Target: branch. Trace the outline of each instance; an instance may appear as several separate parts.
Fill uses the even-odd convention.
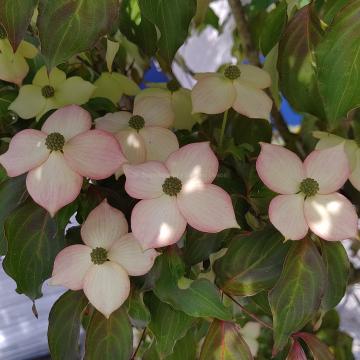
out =
[[[238,305],[241,310],[254,320],[263,326],[269,329],[273,330],[273,329],[272,325],[271,325],[259,318],[259,317],[248,310],[229,294],[224,292],[224,294],[230,298],[234,303]]]
[[[241,38],[244,50],[245,57],[253,64],[257,66],[261,67],[261,64],[259,60],[259,54],[252,40],[251,34],[249,30],[248,22],[242,5],[240,0],[227,0],[232,10],[235,20],[239,35]],[[277,108],[276,108],[274,100],[270,91],[267,91],[267,93],[273,101],[273,105],[271,113],[274,122],[277,129],[284,140],[288,144],[289,148],[297,153],[302,157],[304,157],[304,152],[301,143],[297,140],[297,136],[291,133],[283,117]]]

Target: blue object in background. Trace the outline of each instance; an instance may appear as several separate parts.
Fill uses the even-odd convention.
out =
[[[165,83],[169,81],[168,77],[160,70],[160,72],[153,61],[151,61],[151,65],[149,69],[145,72],[143,81],[140,85],[140,88],[143,89],[147,87],[146,84],[150,82],[155,83]]]
[[[281,97],[281,104],[280,111],[284,118],[287,124],[291,126],[296,126],[300,125],[303,119],[303,116],[295,112],[291,107],[287,100],[282,96]]]

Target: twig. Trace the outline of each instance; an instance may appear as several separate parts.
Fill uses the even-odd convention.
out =
[[[269,324],[260,319],[259,317],[248,310],[235,299],[230,295],[227,293],[224,294],[229,297],[232,301],[240,307],[240,309],[250,317],[260,324],[269,329],[273,330],[273,329],[272,325]]]
[[[251,63],[257,66],[261,66],[259,58],[259,54],[256,48],[253,43],[246,16],[242,5],[240,0],[227,0],[232,10],[235,20],[238,31],[241,38],[245,56]],[[292,150],[297,152],[301,157],[304,157],[305,153],[302,147],[302,144],[297,140],[295,135],[290,132],[288,127],[282,115],[276,107],[277,106],[273,105],[271,113],[273,119],[276,127],[282,137]],[[273,100],[273,104],[275,103],[272,95],[269,90],[267,93]]]
[[[131,360],[134,360],[136,356],[138,351],[139,351],[141,343],[142,343],[145,338],[145,336],[147,328],[145,327],[143,331],[137,346],[131,358]]]

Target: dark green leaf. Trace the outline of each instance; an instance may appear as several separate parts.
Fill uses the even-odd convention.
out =
[[[196,360],[197,346],[197,340],[195,336],[194,335],[194,330],[191,328],[188,332],[182,339],[178,340],[174,348],[174,350],[172,354],[165,359],[167,360]]]
[[[238,359],[245,360],[249,360],[253,359],[250,350],[248,346],[242,337],[238,329],[236,324],[224,321],[214,320],[208,332],[201,350],[200,360],[234,360]]]
[[[268,227],[262,230],[254,232],[249,235],[244,235],[235,237],[230,244],[227,253],[221,258],[215,262],[214,268],[216,275],[216,282],[219,287],[230,294],[242,296],[251,296],[261,291],[272,288],[280,275],[282,270],[286,255],[290,247],[289,243],[283,243],[283,236],[272,228]]]
[[[322,15],[321,17],[324,22],[329,25],[333,20],[336,15],[340,10],[340,9],[348,3],[348,0],[327,0],[321,9],[321,13]]]
[[[2,182],[0,185],[0,226],[1,230],[0,235],[0,255],[5,255],[7,248],[7,244],[4,231],[4,223],[6,219],[9,215],[16,207],[20,205],[22,201],[26,198],[27,194],[25,186],[25,176],[18,176],[20,177],[10,178]]]
[[[92,317],[86,333],[85,350],[85,360],[130,360],[133,350],[133,336],[131,324],[125,310],[121,308],[116,311],[107,319],[100,313],[97,310]]]
[[[124,0],[121,4],[120,16],[119,20],[120,26],[120,30],[127,38],[138,46],[145,54],[150,56],[155,54],[157,50],[157,33],[155,25],[148,20],[143,16],[139,23],[138,15],[136,11],[134,11],[134,6],[138,6],[137,2],[129,0]]]
[[[21,41],[24,37],[27,28],[33,15],[38,0],[1,0],[0,5],[0,22],[6,30],[8,38],[14,50],[16,50]]]
[[[143,300],[143,294],[138,291],[132,291],[128,299],[127,300],[126,305],[128,309],[128,314],[130,318],[133,325],[137,327],[142,328],[147,326],[151,319],[151,315]]]
[[[191,316],[196,317],[212,317],[227,320],[231,319],[231,315],[230,310],[223,305],[219,296],[219,292],[211,282],[205,279],[196,280],[186,289],[180,289],[178,286],[178,281],[184,274],[183,263],[176,253],[172,252],[163,255],[157,258],[157,266],[160,276],[156,281],[154,291],[160,300],[169,304],[175,309],[182,311]]]
[[[327,284],[324,295],[322,299],[321,307],[325,312],[335,307],[342,299],[345,293],[349,276],[350,266],[349,260],[346,251],[341,243],[342,242],[331,242],[322,240],[321,243],[322,256],[324,261],[327,278]]]
[[[186,234],[186,239],[184,249],[184,259],[189,265],[193,265],[198,263],[208,258],[211,254],[216,252],[220,249],[222,245],[222,241],[226,235],[222,232],[218,234],[203,233],[199,231],[193,229],[189,229]]]
[[[260,38],[260,48],[264,56],[266,56],[279,40],[287,21],[287,1],[282,1],[277,5],[275,9],[270,12],[267,16],[261,31]]]
[[[157,27],[160,32],[160,38],[158,42],[159,52],[160,56],[170,65],[178,49],[184,42],[188,34],[188,30],[190,22],[196,11],[196,0],[139,0],[140,7],[142,16],[146,18]]]
[[[171,354],[177,341],[185,336],[185,335],[192,324],[194,319],[184,313],[184,312],[175,310],[169,305],[158,300],[156,296],[148,292],[145,297],[145,301],[151,312],[151,321],[149,325],[149,328],[155,336],[156,342],[156,349],[161,358],[165,357]]]
[[[280,88],[283,93],[294,109],[298,111],[312,114],[320,118],[325,118],[325,114],[318,86],[315,64],[315,58],[313,54],[314,49],[321,40],[322,32],[319,21],[311,5],[307,5],[297,12],[294,17],[290,20],[279,44],[279,48],[278,67],[280,79]]]
[[[313,318],[319,308],[324,289],[326,283],[325,272],[325,268],[321,257],[315,245],[311,240],[306,238],[293,244],[287,256],[285,264],[279,280],[269,294],[269,300],[273,316],[274,332],[274,348],[276,352],[282,349],[288,341],[290,335],[298,331],[309,321]]]
[[[318,67],[319,89],[324,102],[326,113],[330,128],[333,129],[340,125],[343,118],[345,118],[350,110],[360,106],[360,93],[358,90],[360,86],[360,74],[359,70],[360,66],[360,23],[359,19],[360,15],[360,0],[350,0],[337,14],[332,23],[326,32],[323,40],[316,49],[316,56]]]
[[[59,230],[56,221],[50,217],[48,212],[31,201],[29,201],[22,206],[16,209],[5,221],[5,235],[8,246],[8,250],[3,265],[5,272],[17,282],[17,292],[27,295],[30,299],[34,300],[42,296],[41,287],[44,281],[50,277],[52,270],[55,257],[66,245],[63,229]]]
[[[90,48],[104,35],[108,33],[116,21],[119,10],[119,2],[116,0],[40,0],[39,11],[38,25],[42,51],[49,69],[68,60],[71,56],[75,55]]]
[[[81,323],[81,315],[88,302],[82,291],[68,291],[57,300],[53,306],[49,315],[48,336],[48,340],[51,357],[54,360],[76,360],[80,358],[79,349],[79,338]]]
[[[301,332],[303,333],[298,333],[296,336],[302,339],[306,344],[310,350],[314,358],[314,360],[335,360],[334,356],[331,354],[327,345],[320,341],[315,335],[308,333],[307,333]]]

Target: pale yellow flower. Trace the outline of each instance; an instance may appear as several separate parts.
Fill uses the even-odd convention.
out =
[[[81,105],[87,102],[90,98],[95,89],[94,85],[78,76],[71,77],[67,79],[65,72],[55,68],[48,74],[46,67],[44,65],[36,74],[31,85],[25,85],[20,88],[19,95],[9,107],[9,109],[17,113],[22,119],[29,119],[35,117],[38,119],[43,115],[50,110],[60,108],[67,105]]]
[[[14,52],[10,43],[8,39],[0,39],[0,79],[9,82],[14,83],[20,86],[23,80],[28,73],[29,67],[26,61],[26,58],[32,58],[36,56],[38,51],[37,51],[36,47],[26,41],[22,41],[19,46],[15,53]]]

